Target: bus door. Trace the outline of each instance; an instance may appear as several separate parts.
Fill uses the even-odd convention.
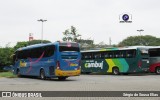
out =
[[[148,71],[149,69],[149,56],[148,49],[140,49],[141,57],[141,61],[138,62],[138,66],[140,67],[141,66],[143,71]]]

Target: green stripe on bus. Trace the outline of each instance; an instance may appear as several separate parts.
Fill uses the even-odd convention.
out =
[[[123,72],[123,65],[119,59],[113,59],[114,64],[118,67],[120,72]]]
[[[123,68],[123,72],[127,72],[129,70],[129,66],[125,59],[124,58],[120,58],[119,60],[121,63],[123,67],[121,68]]]

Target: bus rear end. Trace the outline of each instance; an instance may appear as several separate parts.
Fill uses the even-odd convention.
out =
[[[58,52],[57,53],[57,57],[56,66],[55,75],[59,78],[65,78],[71,76],[76,76],[80,75],[80,62],[81,58],[79,44],[77,43],[73,43],[67,42],[63,43],[59,42],[59,44],[57,48]]]

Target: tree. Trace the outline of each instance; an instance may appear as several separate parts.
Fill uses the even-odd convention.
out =
[[[160,38],[157,38],[153,36],[147,35],[143,36],[130,36],[128,37],[118,44],[118,46],[133,46],[137,45],[152,46],[156,46],[160,45]]]
[[[94,46],[97,48],[105,48],[110,46],[106,44],[102,41],[102,42],[99,43]]]
[[[19,48],[28,46],[28,42],[17,42],[16,46],[14,46],[14,48],[15,50]]]
[[[94,48],[94,41],[90,39],[85,39],[87,40],[83,39],[78,39],[77,42],[81,44],[80,45],[81,50],[84,50]]]
[[[3,66],[7,66],[12,64],[12,59],[11,55],[14,53],[14,49],[10,47],[5,46],[7,47],[4,48],[0,48],[0,71],[4,70],[3,69]]]
[[[68,29],[63,32],[64,37],[63,38],[62,40],[64,41],[77,42],[78,42],[78,37],[82,36],[81,35],[77,33],[77,29],[73,26],[72,25],[70,30]]]

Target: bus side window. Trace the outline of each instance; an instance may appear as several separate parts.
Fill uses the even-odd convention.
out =
[[[124,51],[120,51],[120,58],[125,58],[126,56],[126,51],[122,50]]]
[[[55,48],[56,47],[52,45],[50,46],[46,46],[42,49],[44,49],[42,53],[44,52],[44,57],[49,57],[53,55],[54,55]]]
[[[82,59],[92,59],[92,53],[83,53],[82,55]]]
[[[19,51],[18,54],[18,59],[26,59],[27,57],[27,51],[29,50],[22,50],[24,51]]]
[[[109,56],[108,52],[104,52],[104,58],[109,58]]]
[[[84,53],[81,53],[81,56],[82,60],[86,58],[85,57]]]
[[[120,56],[120,51],[115,51],[114,53],[114,57],[117,58],[121,57]]]
[[[160,49],[154,48],[156,49],[150,49],[149,52],[149,56],[152,57],[160,57]]]
[[[94,54],[90,53],[89,52],[88,59],[93,59],[93,55]]]
[[[135,50],[128,50],[127,53],[127,58],[131,58],[135,57]]]
[[[98,53],[94,53],[94,59],[100,59],[101,57],[101,53],[99,51]]]
[[[18,51],[17,54],[18,52],[18,57],[16,58],[21,59],[22,57],[21,56],[22,52],[21,54],[22,51]]]
[[[108,52],[109,58],[113,58],[114,57],[113,52],[109,52],[109,54]]]
[[[101,59],[105,59],[106,57],[105,58],[106,52],[101,52]]]

